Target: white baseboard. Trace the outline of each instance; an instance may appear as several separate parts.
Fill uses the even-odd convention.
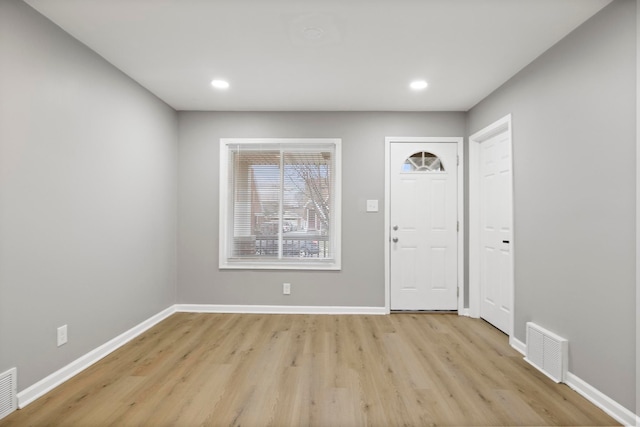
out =
[[[571,388],[608,414],[622,424],[628,426],[635,426],[640,425],[640,418],[631,411],[627,409],[615,401],[586,382],[570,372],[566,372],[565,383]]]
[[[524,356],[526,356],[526,344],[519,340],[514,336],[513,335],[509,337],[509,344],[516,350]]]
[[[119,348],[161,321],[176,312],[228,313],[283,314],[340,314],[381,315],[388,314],[384,307],[354,307],[298,306],[224,305],[177,304],[171,306],[81,357],[25,389],[17,394],[18,408],[22,409],[26,406]]]
[[[470,317],[470,313],[468,308],[463,308],[465,309],[458,310],[459,317],[460,316]]]
[[[366,315],[382,315],[387,314],[385,307],[357,307],[335,306],[286,306],[264,305],[224,305],[202,304],[175,304],[175,312],[223,313],[269,314],[317,314],[340,315],[349,315],[353,314]]]
[[[51,390],[87,368],[133,339],[156,324],[168,317],[175,312],[175,306],[171,306],[95,349],[27,388],[17,394],[18,402],[18,408],[22,409],[27,405]]]

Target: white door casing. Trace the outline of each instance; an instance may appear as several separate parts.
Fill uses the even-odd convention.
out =
[[[457,231],[462,199],[461,167],[457,167],[462,148],[462,138],[387,138],[387,180],[385,204],[386,275],[387,291],[386,305],[388,310],[457,310],[462,308],[462,300],[458,296],[458,280],[463,277],[462,258],[462,233]],[[441,161],[445,169],[428,170]]]
[[[511,147],[511,117],[507,116],[470,137],[470,255],[470,316],[483,318],[510,336],[513,330],[514,285],[513,272],[513,182]]]

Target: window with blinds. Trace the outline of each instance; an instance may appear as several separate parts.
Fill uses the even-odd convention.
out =
[[[220,224],[220,268],[282,268],[305,269],[340,269],[340,169],[341,141],[337,139],[222,139],[221,143]]]

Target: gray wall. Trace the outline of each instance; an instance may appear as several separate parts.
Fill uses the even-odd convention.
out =
[[[179,303],[259,305],[348,306],[383,307],[384,303],[384,141],[386,136],[463,136],[465,129],[465,113],[242,113],[180,112],[179,117],[179,240],[178,251]],[[218,234],[219,140],[224,137],[342,137],[343,166],[342,205],[342,270],[338,272],[280,271],[222,271],[218,269]],[[380,213],[365,213],[366,199],[379,199]],[[291,296],[282,295],[282,282],[292,283]]]
[[[19,390],[23,389],[174,303],[176,291],[176,197],[177,117],[174,111],[21,1],[0,0],[0,372],[12,367],[18,367]],[[68,324],[69,343],[56,348],[56,327]]]
[[[468,118],[469,135],[507,114],[512,113],[513,135],[515,235],[515,336],[525,342],[525,322],[534,321],[567,338],[570,344],[569,368],[571,372],[630,409],[635,408],[635,259],[636,89],[636,0],[617,0],[560,42],[470,111]]]

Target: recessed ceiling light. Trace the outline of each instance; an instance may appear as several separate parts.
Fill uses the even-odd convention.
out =
[[[410,84],[410,88],[414,90],[421,90],[425,89],[428,85],[428,83],[426,81],[422,80],[415,80],[417,81],[412,81]]]
[[[219,89],[225,89],[229,88],[230,85],[229,84],[227,81],[218,79],[215,79],[211,81],[211,84],[214,88]]]

